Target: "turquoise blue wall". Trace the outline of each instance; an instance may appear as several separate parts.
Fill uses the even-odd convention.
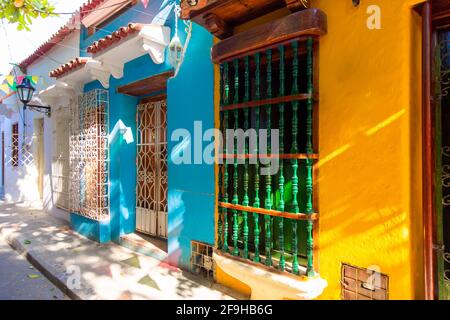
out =
[[[120,79],[111,78],[109,92],[110,170],[110,217],[109,228],[100,228],[87,222],[88,228],[78,227],[78,231],[89,230],[90,233],[100,230],[110,233],[109,237],[104,235],[90,236],[98,241],[118,241],[120,236],[135,231],[136,147],[136,107],[141,97],[132,97],[117,93],[118,87],[173,69],[167,62],[160,65],[154,64],[148,54],[125,64],[124,77]],[[171,263],[185,268],[189,268],[190,246],[191,239],[214,244],[214,165],[175,165],[169,157],[168,162],[169,252],[169,259]],[[168,139],[176,128],[185,128],[193,134],[194,121],[202,121],[205,129],[214,127],[214,100],[213,93],[214,79],[213,66],[210,60],[210,50],[213,43],[212,36],[200,27],[194,26],[192,37],[184,63],[177,77],[169,80],[167,89],[168,103]],[[173,1],[151,1],[147,10],[141,5],[134,6],[135,10],[129,10],[92,36],[85,39],[85,30],[83,30],[80,50],[82,55],[92,42],[131,22],[151,23],[152,21],[163,22],[164,11],[172,8]],[[116,129],[120,122],[131,129],[133,141],[126,141]],[[98,80],[85,85],[84,92],[102,87]],[[165,23],[174,32],[173,24],[174,20],[173,10]],[[178,142],[169,141],[168,148],[169,156]],[[159,18],[154,19],[155,13],[163,11]],[[182,42],[185,35],[179,31]],[[179,29],[184,29],[182,22]],[[194,147],[188,143],[189,148]]]
[[[187,267],[190,263],[190,246],[191,240],[195,240],[214,244],[214,166],[203,164],[188,164],[176,165],[169,157],[169,190],[168,194],[169,204],[169,243],[170,259],[172,263]],[[190,148],[192,157],[194,156],[194,121],[202,121],[203,129],[214,128],[214,72],[210,57],[210,52],[213,41],[212,36],[204,29],[194,24],[191,41],[183,64],[177,77],[169,81],[168,88],[168,128],[169,138],[173,131],[179,128],[188,129],[192,138],[185,144],[185,148]],[[169,156],[173,153],[175,148],[180,142],[169,142]]]

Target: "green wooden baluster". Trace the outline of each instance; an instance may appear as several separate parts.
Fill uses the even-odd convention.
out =
[[[219,250],[222,249],[223,243],[223,222],[222,224],[223,218],[223,210],[220,210],[218,221],[218,241],[217,245]],[[221,90],[220,95],[220,106],[224,105],[224,67],[222,63],[220,66],[220,86]],[[219,174],[218,172],[219,178],[219,201],[223,201],[223,170],[224,166],[219,164]],[[224,132],[223,127],[224,129],[223,123],[224,119],[222,110],[220,111],[219,118],[220,118],[219,122],[220,132]]]
[[[228,212],[227,208],[222,208],[224,218],[223,227],[223,252],[229,252],[228,241]],[[223,181],[223,191],[224,189],[223,198],[223,202],[227,204],[229,200],[228,197],[228,183],[229,181],[228,166],[224,158],[224,163],[223,168],[224,166]],[[229,104],[229,86],[228,65],[227,61],[224,65],[224,96],[223,101],[225,105]],[[228,128],[228,111],[223,111],[224,120],[224,124],[223,128],[226,129]],[[224,141],[224,154],[227,155],[227,143],[228,142]]]
[[[278,218],[279,240],[280,259],[279,264],[279,269],[284,271],[285,267],[284,244],[284,218]],[[280,61],[280,65],[279,70],[280,74],[279,95],[281,97],[285,95],[285,90],[284,86],[285,78],[285,56],[285,50],[284,45],[279,46]],[[284,192],[284,188],[285,180],[283,171],[284,167],[283,161],[284,160],[280,159],[279,175],[279,179],[278,183],[279,185],[280,199],[278,205],[278,210],[284,212],[285,210]],[[284,103],[280,103],[279,108],[279,123],[280,145],[280,154],[284,154]]]
[[[265,264],[268,266],[272,266],[273,262],[271,256],[272,241],[271,224],[271,216],[267,215],[264,216],[265,222],[265,237],[266,235],[265,244],[266,257]],[[271,49],[266,51],[267,67],[267,98],[272,98],[272,53]],[[272,209],[272,191],[271,187],[272,181],[271,175],[266,175],[266,190],[265,209]],[[271,152],[270,148],[271,134],[271,105],[266,105],[267,118],[267,122],[268,152],[268,156]]]
[[[292,169],[293,173],[292,180],[292,213],[299,213],[299,209],[297,197],[298,195],[298,160],[293,158],[292,163]],[[298,102],[294,101],[292,104],[292,109],[293,113],[292,120],[292,147],[291,154],[297,154],[298,152]],[[298,225],[297,220],[291,220],[292,224],[292,250],[293,252],[292,273],[297,274],[299,273],[298,253],[298,246],[297,229]],[[299,90],[298,85],[298,42],[294,41],[292,44],[293,52],[293,68],[292,72],[293,76],[293,81],[292,94],[298,94]]]
[[[222,209],[218,216],[218,220],[217,224],[218,230],[218,238],[217,245],[219,250],[222,249],[222,235],[223,237],[222,230],[222,220],[223,218],[222,213]],[[219,164],[219,169],[218,176],[219,184],[218,182],[219,188],[219,193],[218,195],[219,201],[223,201],[223,174],[222,169],[223,171],[223,165]],[[223,125],[222,127],[223,119],[223,112],[221,112],[220,115],[220,129],[222,133],[223,131]]]
[[[230,102],[230,93],[229,74],[229,67],[228,62],[225,62],[224,65],[224,81],[223,79],[224,85],[224,94],[223,101],[224,105],[228,105]],[[227,124],[226,122],[225,129],[227,128]]]
[[[248,213],[245,211],[243,211],[243,225],[244,223],[243,231],[244,243],[243,258],[248,259],[248,237],[249,233],[248,222]],[[248,193],[249,183],[248,162],[245,158],[244,171],[244,179],[243,183],[244,193],[242,205],[245,206],[249,206],[249,198]],[[249,71],[249,56],[244,57],[245,73],[245,93],[243,101],[248,103],[250,94]],[[249,128],[249,124],[248,120],[249,114],[249,109],[245,107],[244,112],[244,129],[246,132]],[[245,156],[249,153],[248,143],[246,139],[245,144]]]
[[[312,96],[314,91],[313,86],[313,39],[308,37],[307,42],[307,91],[310,96],[307,100],[306,136],[306,151],[308,155],[313,153],[313,109],[313,100]],[[310,216],[313,212],[313,160],[308,157],[306,161],[306,213]],[[306,242],[307,264],[307,276],[314,276],[313,255],[313,220],[307,220],[307,238]]]
[[[253,214],[254,222],[254,241],[255,251],[253,261],[256,262],[260,262],[259,244],[260,242],[259,214],[255,213]],[[260,200],[259,195],[260,181],[259,162],[257,159],[255,166],[254,188],[255,192],[255,199],[254,197],[253,207],[258,208],[260,207]],[[255,53],[255,100],[260,100],[260,53]],[[259,134],[260,124],[260,107],[255,107],[255,128],[257,135],[257,141],[255,147],[254,154],[258,155]]]
[[[222,208],[224,218],[223,227],[223,249],[224,253],[229,251],[228,244],[228,209],[226,208]],[[228,184],[229,178],[228,169],[228,165],[225,161],[224,163],[223,186],[223,201],[224,203],[228,203],[229,199],[228,198]],[[224,120],[225,126],[224,126],[226,129],[228,122],[228,111],[224,111]],[[227,154],[227,151],[226,142],[224,142],[224,154]]]
[[[233,197],[232,202],[235,206],[239,203],[238,198],[238,161],[237,157],[238,153],[237,142],[237,138],[235,135],[234,148],[234,157],[233,182]],[[239,255],[238,242],[238,214],[236,209],[232,209],[233,217],[233,247],[234,245],[233,254],[235,256]],[[239,103],[239,61],[237,58],[234,62],[234,99],[233,103],[235,104]],[[238,128],[238,109],[234,109],[234,129],[237,130]]]

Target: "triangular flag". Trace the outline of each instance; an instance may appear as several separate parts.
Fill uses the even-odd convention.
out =
[[[31,76],[30,79],[31,77],[30,82],[31,80],[32,84],[36,85],[37,84],[39,80],[39,76]]]
[[[0,87],[1,90],[7,94],[11,93],[10,92],[10,89],[8,85],[9,84],[1,84]]]
[[[5,77],[10,87],[12,87],[14,84],[14,76],[10,75],[9,75]]]
[[[143,4],[144,8],[147,8],[149,1],[150,0],[141,0],[141,1]]]
[[[23,81],[25,78],[25,76],[18,76],[17,75],[16,80],[17,85],[21,85]]]

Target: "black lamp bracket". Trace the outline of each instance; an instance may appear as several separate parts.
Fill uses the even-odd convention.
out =
[[[44,106],[30,105],[28,104],[24,106],[24,110],[28,109],[41,113],[43,113],[49,117],[51,116],[51,107],[49,106]]]

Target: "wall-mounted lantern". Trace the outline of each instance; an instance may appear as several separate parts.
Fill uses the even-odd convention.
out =
[[[22,82],[21,84],[16,86],[16,92],[19,99],[23,104],[23,107],[24,111],[27,109],[33,110],[41,113],[45,113],[48,116],[52,115],[51,114],[51,109],[49,106],[45,106],[31,105],[29,103],[32,99],[35,89],[28,78],[25,77]]]
[[[174,69],[174,76],[175,78],[183,62],[186,52],[191,37],[192,29],[192,21],[183,21],[185,25],[185,29],[187,36],[184,45],[182,43],[178,35],[178,20],[180,16],[181,12],[181,8],[179,5],[175,5],[174,9],[175,17],[175,34],[171,40],[169,44],[169,61]]]
[[[169,61],[172,66],[173,66],[176,70],[181,63],[183,58],[183,46],[177,34],[175,34],[175,35],[172,39],[169,44]]]

